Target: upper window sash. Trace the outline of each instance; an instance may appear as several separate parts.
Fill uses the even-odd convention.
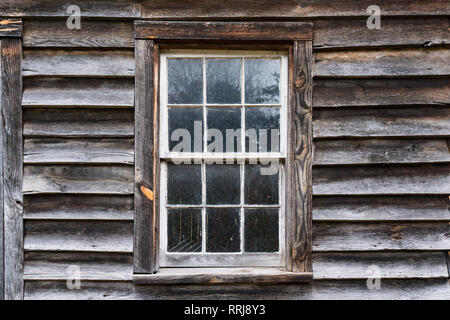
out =
[[[287,141],[287,131],[288,79],[288,52],[282,51],[215,50],[176,50],[165,50],[161,52],[160,61],[160,121],[161,125],[160,132],[160,158],[165,159],[204,159],[208,160],[225,159],[235,159],[239,160],[252,159],[270,160],[284,158],[286,157]],[[280,80],[279,89],[280,99],[279,103],[263,104],[245,103],[245,77],[244,64],[242,64],[241,77],[241,99],[240,103],[232,104],[207,103],[206,94],[206,74],[205,59],[209,58],[216,59],[234,59],[238,58],[243,59],[269,59],[271,58],[280,59]],[[276,107],[280,108],[280,137],[279,152],[261,152],[258,150],[250,150],[244,153],[245,147],[245,112],[242,112],[241,139],[241,152],[208,152],[207,147],[210,142],[206,138],[208,132],[206,126],[206,107],[215,107],[219,108],[236,107],[240,108],[263,107]],[[168,104],[168,59],[179,59],[182,58],[203,59],[203,103],[199,104]],[[174,152],[169,150],[169,132],[168,123],[169,119],[168,112],[168,107],[172,108],[185,107],[196,107],[203,108],[203,152]],[[271,139],[269,133],[267,139]]]

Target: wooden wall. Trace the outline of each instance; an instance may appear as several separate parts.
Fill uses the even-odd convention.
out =
[[[70,274],[67,268],[72,265],[80,267],[82,289],[79,293],[84,292],[84,280],[91,280],[101,285],[109,282],[113,289],[132,278],[134,157],[134,48],[132,11],[126,16],[119,4],[116,12],[119,16],[116,20],[94,19],[82,19],[81,30],[68,30],[64,19],[26,18],[24,24],[24,90],[23,97],[24,119],[24,171],[25,267],[24,271],[25,287],[25,298],[46,298],[49,292],[38,289],[47,281],[56,286],[63,285],[65,289],[59,299],[75,293],[67,289],[66,280]]]
[[[382,9],[381,30],[366,29],[366,8],[374,1],[326,0],[306,1],[300,4],[293,0],[270,1],[262,0],[198,1],[78,1],[84,13],[81,30],[67,30],[63,17],[69,1],[44,1],[38,6],[27,0],[18,4],[13,1],[2,1],[0,15],[24,17],[24,187],[25,249],[25,299],[62,298],[130,299],[197,298],[363,299],[450,299],[448,256],[450,249],[450,218],[449,205],[450,183],[450,74],[449,25],[450,5],[447,0],[381,0],[377,3]],[[134,62],[133,19],[141,17],[156,19],[306,19],[314,22],[314,127],[315,155],[313,175],[314,183],[314,280],[313,284],[260,286],[134,286],[132,281],[133,206]],[[68,265],[81,267],[81,290],[69,290],[66,285]],[[380,290],[369,290],[366,285],[371,265],[378,266],[382,277]]]

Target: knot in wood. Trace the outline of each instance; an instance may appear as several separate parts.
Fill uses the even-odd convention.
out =
[[[141,186],[140,188],[141,192],[145,195],[145,197],[152,201],[154,200],[154,196],[153,191],[149,189],[144,186]]]
[[[296,88],[301,88],[305,83],[305,76],[302,74],[296,77],[295,84]]]

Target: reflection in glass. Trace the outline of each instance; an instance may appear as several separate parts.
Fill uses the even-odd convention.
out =
[[[250,165],[245,165],[245,177],[244,196],[245,204],[278,204],[279,200],[279,171],[275,174],[269,175],[265,175],[261,174],[261,169],[265,166],[258,164],[252,165],[248,164]]]
[[[207,208],[206,223],[207,228],[206,249],[207,252],[240,252],[240,208]]]
[[[240,165],[219,165],[215,164],[206,166],[206,198],[207,204],[240,204]]]
[[[259,208],[257,209],[245,209],[245,241],[244,248],[245,252],[279,252],[279,222],[278,209]]]
[[[207,107],[207,120],[209,140],[208,143],[208,152],[241,152],[241,109],[239,108],[229,107],[215,108]],[[219,130],[221,135],[217,138]],[[221,145],[222,149],[219,149]]]
[[[280,101],[279,95],[280,69],[280,59],[245,59],[245,104],[259,104],[266,103],[264,104],[279,103]]]
[[[237,104],[241,102],[241,59],[208,59],[207,62],[206,74],[207,78],[207,103]]]
[[[280,108],[276,107],[248,107],[245,111],[246,139],[246,152],[280,152]]]
[[[193,107],[187,108],[176,107],[168,109],[168,127],[169,151],[186,152],[202,152],[203,148],[202,138],[203,140],[203,113],[202,108]]]
[[[168,204],[201,204],[202,198],[201,165],[188,165],[190,164],[177,165],[172,163],[168,163],[167,168],[168,177],[167,194],[167,198]]]
[[[203,104],[203,62],[199,59],[168,59],[168,104]]]
[[[168,209],[168,221],[167,230],[168,235],[167,252],[202,252],[202,218],[201,209],[189,209]]]

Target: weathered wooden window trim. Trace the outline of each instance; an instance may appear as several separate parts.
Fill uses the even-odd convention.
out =
[[[312,162],[313,156],[312,131],[312,23],[294,22],[253,22],[135,21],[136,90],[135,95],[135,219],[134,250],[134,281],[139,284],[202,283],[229,283],[260,282],[264,283],[312,281]],[[175,47],[192,46],[193,40],[197,48],[232,46],[236,50],[242,43],[242,48],[271,46],[276,48],[278,43],[283,47],[289,47],[289,91],[287,135],[288,145],[286,165],[286,269],[262,268],[232,268],[225,270],[221,268],[159,268],[158,262],[159,238],[159,179],[160,171],[159,154],[159,46],[170,46],[172,42]]]
[[[1,211],[0,226],[0,300],[23,299],[23,222],[22,218],[23,210],[22,186],[23,166],[22,156],[23,152],[22,123],[22,108],[21,104],[22,94],[22,19],[0,19],[0,64],[1,72],[0,107],[1,111],[0,134],[0,155],[1,159],[0,174],[0,205]]]

